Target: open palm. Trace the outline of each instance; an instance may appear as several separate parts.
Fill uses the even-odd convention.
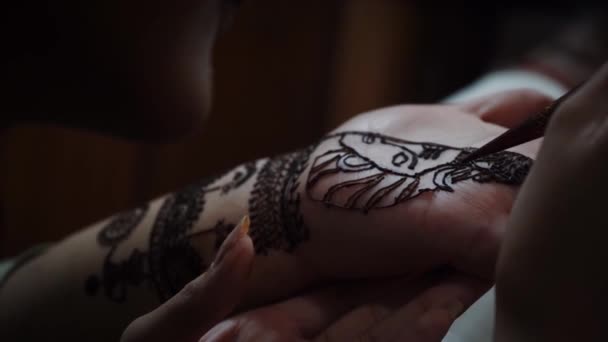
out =
[[[506,130],[502,125],[510,126],[543,108],[549,100],[543,96],[525,91],[514,91],[459,105],[413,106],[397,106],[366,113],[345,123],[316,145],[297,183],[301,211],[308,237],[290,253],[279,252],[259,257],[252,274],[252,284],[245,307],[291,295],[311,285],[330,280],[368,277],[422,274],[441,266],[448,266],[465,274],[491,280],[501,239],[518,187],[525,177],[538,147],[538,143],[525,144],[501,155],[466,164],[458,163],[463,156]]]

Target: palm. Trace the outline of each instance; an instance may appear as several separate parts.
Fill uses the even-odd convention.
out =
[[[366,192],[360,190],[367,185],[362,182],[336,191],[323,203],[332,185],[368,178],[376,171],[338,172],[331,170],[309,187],[302,203],[302,209],[314,239],[303,245],[297,253],[323,275],[352,277],[357,276],[384,275],[426,269],[442,264],[450,264],[475,274],[490,275],[504,222],[509,213],[517,188],[495,182],[481,183],[469,179],[450,185],[454,192],[441,190],[424,178],[419,181],[418,188],[430,188],[437,191],[415,193],[399,203],[394,203],[396,195],[386,196],[369,209],[364,207],[379,189],[386,188],[400,180],[386,177],[382,180],[392,182],[372,187]],[[335,131],[373,132],[417,142],[430,142],[456,147],[478,146],[506,129],[482,121],[455,108],[444,106],[403,106],[379,111],[363,115],[342,125]],[[384,160],[391,160],[395,146],[366,146],[352,142],[366,158],[387,164]],[[436,160],[418,160],[416,170],[435,166],[451,159],[459,152],[448,151]],[[523,145],[517,151],[530,156],[536,152],[536,145]],[[321,143],[312,156],[313,160],[331,148]],[[413,181],[408,179],[391,193],[400,194]],[[306,175],[309,184],[315,170]],[[352,165],[359,165],[356,159],[351,158]],[[351,199],[358,195],[356,202]]]
[[[313,169],[323,163],[323,143],[312,154],[310,164],[299,180],[305,222],[310,228],[310,240],[294,251],[298,271],[312,269],[310,281],[320,278],[354,278],[380,275],[421,273],[446,264],[465,273],[491,277],[503,227],[518,188],[495,182],[481,183],[468,179],[456,183],[438,184],[449,186],[453,191],[410,192],[408,199],[394,204],[394,197],[377,201],[374,208],[365,207],[374,195],[356,188],[337,191],[327,198],[328,189],[337,183],[353,180],[353,174],[360,179],[374,177],[370,170],[342,174],[330,171],[325,179],[313,179],[322,169]],[[341,299],[341,292],[331,294],[331,299],[305,295],[238,315],[215,327],[207,336],[210,342],[214,337],[233,336],[235,341],[266,337],[270,340],[303,340],[321,338],[330,341],[352,340],[357,339],[439,341],[455,318],[453,310],[429,310],[433,306],[450,307],[444,303],[460,303],[463,311],[484,291],[484,285],[467,278],[466,282],[443,280],[433,284],[417,285],[409,281],[379,301],[370,298],[368,293],[351,294],[353,298]],[[505,130],[499,126],[487,123],[458,106],[402,106],[364,114],[342,125],[335,132],[373,132],[414,142],[430,142],[455,147],[479,146]],[[360,153],[369,158],[390,160],[392,149],[369,148]],[[498,108],[499,114],[509,114],[509,109],[524,115],[542,108],[542,100],[524,108]],[[527,156],[534,156],[539,144],[531,143],[513,149]],[[276,286],[266,283],[267,288],[284,290],[285,283],[277,282]],[[262,273],[263,265],[253,272],[254,279]],[[496,121],[518,121],[503,117],[491,118]],[[354,161],[350,166],[359,167],[364,163]],[[424,167],[425,160],[420,161],[416,168]],[[286,274],[298,274],[292,267]],[[273,275],[280,279],[281,268]],[[354,192],[358,195],[355,201],[350,200]],[[315,322],[315,317],[326,317]],[[415,293],[406,289],[417,288]],[[315,185],[306,187],[312,181]]]

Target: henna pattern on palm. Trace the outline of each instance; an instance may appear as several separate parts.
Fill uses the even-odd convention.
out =
[[[453,191],[453,185],[466,180],[471,180],[482,183],[493,182],[511,185],[518,185],[522,184],[532,165],[532,160],[520,154],[506,151],[497,153],[467,163],[461,162],[474,148],[461,148],[432,143],[413,142],[376,133],[366,132],[342,132],[324,137],[318,148],[325,151],[314,158],[306,185],[308,196],[313,200],[322,202],[329,206],[366,211],[373,209],[393,206],[429,191]],[[323,182],[328,189],[322,193],[314,190]],[[339,182],[334,181],[335,177],[339,177]]]

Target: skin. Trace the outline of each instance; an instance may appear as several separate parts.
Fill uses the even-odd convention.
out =
[[[277,252],[256,256],[252,270],[238,310],[249,308],[291,296],[309,287],[341,279],[408,274],[423,274],[442,265],[489,281],[492,277],[499,245],[517,188],[493,183],[481,184],[469,180],[455,186],[455,192],[428,193],[397,206],[367,213],[330,209],[308,197],[303,186],[307,170],[301,176],[299,191],[302,199],[301,210],[310,229],[310,239],[296,248],[293,253]],[[29,339],[52,336],[67,339],[86,338],[90,340],[116,339],[132,319],[158,306],[155,293],[146,287],[129,287],[129,300],[121,304],[110,302],[104,296],[90,297],[83,292],[83,281],[92,273],[99,272],[107,250],[96,245],[96,235],[102,226],[102,221],[70,237],[14,274],[0,294],[2,331],[7,336]],[[364,114],[340,126],[337,130],[369,130],[399,137],[424,141],[433,136],[435,142],[459,146],[478,146],[506,129],[500,126],[482,121],[504,111],[505,106],[521,106],[525,101],[528,114],[546,106],[547,98],[525,92],[526,96],[508,94],[488,100],[484,106],[474,102],[462,105],[440,106],[397,106]],[[213,226],[217,216],[236,223],[246,210],[254,178],[241,187],[223,196],[212,194],[208,197],[205,212],[195,224],[195,231]],[[118,249],[117,257],[126,258],[134,248],[145,249],[154,217],[161,203],[161,199],[150,202],[150,211],[133,233]],[[204,259],[212,260],[215,252],[207,234],[192,242]],[[537,146],[530,144],[517,147],[519,152],[533,157]],[[22,325],[40,321],[41,329],[24,329]],[[104,318],[104,329],[98,332],[99,322],[90,316]],[[331,241],[340,241],[340,248]],[[90,331],[98,331],[94,336],[90,336]],[[31,303],[26,307],[20,304]]]
[[[608,338],[604,323],[608,318],[605,309],[608,303],[606,295],[608,280],[604,271],[606,258],[605,202],[602,197],[608,190],[603,180],[608,170],[608,133],[606,123],[606,92],[608,88],[608,65],[604,65],[597,74],[556,112],[550,123],[536,164],[528,178],[516,203],[497,267],[497,306],[496,341],[602,341]]]
[[[42,121],[78,127],[128,138],[166,141],[181,136],[200,124],[207,114],[210,104],[211,49],[218,31],[232,11],[233,3],[217,1],[181,1],[178,6],[168,6],[162,1],[109,1],[87,2],[86,7],[75,1],[64,0],[51,2],[39,1],[25,5],[9,5],[4,53],[0,58],[6,83],[12,85],[4,98],[1,128],[24,121]],[[564,301],[563,293],[604,294],[604,288],[582,288],[571,279],[591,279],[585,284],[596,284],[599,256],[587,254],[601,251],[602,231],[591,218],[602,209],[577,204],[598,204],[602,201],[587,201],[589,194],[600,193],[596,183],[581,183],[576,176],[597,173],[598,179],[605,173],[596,156],[603,155],[602,132],[589,123],[602,122],[603,117],[595,108],[603,108],[602,94],[581,97],[563,113],[590,113],[587,123],[572,119],[573,114],[562,114],[550,130],[551,143],[540,165],[561,164],[559,179],[552,178],[549,166],[535,168],[534,182],[516,209],[517,217],[501,258],[498,274],[498,338],[528,340],[572,340],[584,333],[588,340],[605,340],[594,319],[602,316],[600,297]],[[25,269],[12,282],[11,299],[0,296],[4,313],[10,313],[12,320],[47,322],[47,329],[36,329],[42,338],[64,335],[104,340],[104,330],[115,340],[118,329],[132,318],[156,306],[152,297],[142,293],[118,310],[115,305],[100,300],[91,303],[78,292],[84,275],[99,266],[103,253],[92,243],[95,227],[70,239],[51,253]],[[244,237],[237,246],[239,259],[219,266],[220,272],[207,272],[180,294],[198,300],[168,302],[131,325],[132,341],[152,339],[159,326],[170,330],[172,307],[195,315],[218,311],[218,316],[202,316],[200,325],[182,326],[168,339],[181,340],[201,335],[241,301],[217,300],[228,285],[249,277],[249,262],[253,256],[250,239]],[[449,247],[419,266],[406,260],[405,265],[419,271],[441,262],[483,276],[490,272],[507,205],[495,203],[500,209],[484,214],[478,206],[476,215],[492,216],[483,227],[464,228],[453,236],[472,243],[471,231],[479,232],[485,248],[470,249],[475,256],[459,247]],[[281,290],[286,293],[315,278],[332,278],[332,270],[345,277],[364,275],[375,262],[366,260],[355,268],[344,260],[363,244],[356,240],[369,237],[360,232],[351,236],[341,231],[339,236],[348,236],[349,248],[338,253],[336,260],[325,265],[321,260],[332,256],[331,246],[320,246],[319,256],[304,250],[294,258],[311,267],[312,272]],[[527,113],[521,107],[530,98],[515,96],[509,106],[500,106],[499,96],[455,111],[478,114],[485,120],[508,126],[517,116],[501,116],[500,112]],[[564,273],[552,267],[562,255],[555,250],[560,246],[570,249],[576,239],[585,239],[574,245],[586,247],[563,262],[577,266],[579,272],[564,279]],[[230,289],[234,300],[242,290],[246,303],[265,302],[272,297],[260,290],[260,276],[254,270],[251,287]],[[399,312],[417,312],[415,298],[401,303],[404,310],[395,310],[402,336],[421,330],[412,314],[399,316]],[[88,326],[78,324],[91,319],[90,310],[110,321],[108,327],[93,336],[84,332]],[[559,322],[561,327],[583,326],[556,335],[541,325],[525,325],[539,317]],[[565,196],[547,196],[556,188],[555,183],[577,180]],[[338,312],[330,321],[341,315],[347,332],[360,323],[356,315]],[[537,284],[556,283],[552,291],[532,286],[523,289],[517,281],[523,276]],[[391,259],[383,264],[380,273],[396,271],[395,256],[403,257],[393,245]],[[349,227],[357,225],[358,220],[341,218],[342,214],[331,214],[331,221]],[[564,153],[561,142],[589,133],[581,142]],[[549,213],[541,219],[554,218],[551,225],[561,233],[544,232],[539,213]],[[531,298],[543,293],[540,306],[532,306],[521,298]],[[405,256],[405,260],[426,254],[414,246]],[[577,234],[572,230],[584,220],[589,234]],[[445,196],[441,195],[422,206],[437,208]],[[564,202],[555,203],[557,197],[573,201],[566,211],[558,210]],[[59,318],[74,324],[53,329],[53,321]],[[509,191],[500,191],[499,202],[513,200]],[[329,335],[326,322],[316,326],[316,333]],[[236,317],[257,320],[255,309]],[[250,333],[265,333],[281,327],[270,324],[269,329],[254,330]],[[374,300],[362,303],[353,299],[352,306],[368,307]],[[390,130],[383,118],[372,124]],[[307,216],[314,216],[316,208],[308,203]],[[604,77],[592,89],[605,89]],[[313,226],[317,233],[326,233],[318,223]],[[537,203],[543,203],[541,210],[530,211]],[[139,230],[140,237],[146,235],[145,223]],[[303,302],[295,297],[287,307]],[[442,243],[437,242],[431,251],[436,253]],[[441,294],[430,295],[440,303]],[[138,244],[132,240],[126,251]],[[446,232],[447,227],[435,227],[440,231]],[[467,285],[453,288],[473,289]],[[427,330],[437,334],[440,328]],[[533,272],[540,267],[547,272]],[[522,293],[518,298],[508,293]],[[558,301],[562,306],[552,309]],[[584,164],[585,170],[575,169]],[[457,297],[453,291],[448,297]]]
[[[465,307],[469,306],[487,287],[486,283],[477,279],[460,275],[435,273],[420,278],[404,277],[337,285],[308,293],[274,304],[242,313],[221,322],[203,336],[199,341],[253,341],[257,340],[272,341],[395,341],[410,340],[419,342],[438,341],[445,335],[449,327]]]
[[[490,282],[461,272],[426,273],[422,275],[362,281],[353,281],[303,293],[287,300],[248,311],[226,319],[217,325],[202,337],[200,341],[245,341],[254,340],[277,341],[401,341],[434,342],[442,339],[455,319],[482,294],[487,290]],[[540,108],[548,104],[549,99],[536,93],[528,91],[513,91],[485,96],[458,107],[464,111],[484,121],[498,124],[507,128],[516,126]]]

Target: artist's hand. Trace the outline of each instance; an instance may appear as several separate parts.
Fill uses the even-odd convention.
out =
[[[516,202],[502,249],[497,270],[497,341],[607,341],[608,335],[605,324],[608,319],[608,277],[606,271],[608,231],[606,225],[606,205],[608,162],[608,63],[584,86],[558,109],[549,126],[535,165]]]
[[[195,341],[215,324],[231,313],[239,302],[247,284],[253,260],[253,245],[247,234],[249,222],[247,217],[234,229],[222,245],[213,264],[207,272],[192,281],[176,295],[153,311],[133,321],[127,328],[121,338],[121,342],[145,342],[164,341],[186,342]]]
[[[365,281],[351,281],[314,291],[274,304],[243,313],[228,319],[215,326],[202,338],[200,342],[241,341],[319,341],[330,342],[353,341],[400,341],[439,342],[457,316],[478,297],[487,286],[478,280],[452,274],[442,274],[434,273],[415,279],[411,277]]]

